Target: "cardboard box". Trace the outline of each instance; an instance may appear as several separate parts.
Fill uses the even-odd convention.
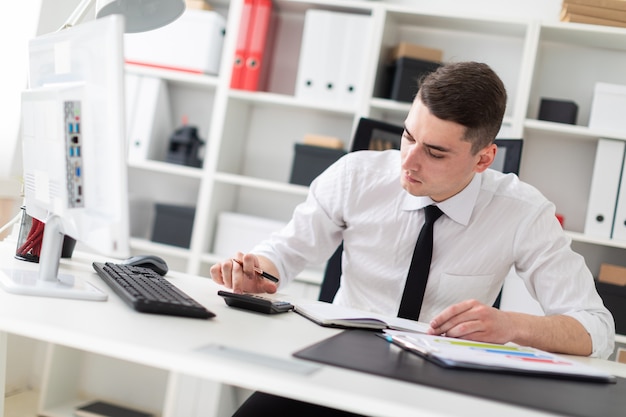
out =
[[[141,33],[124,34],[125,58],[127,62],[134,64],[158,67],[195,73],[218,74],[224,39],[226,21],[221,15],[214,11],[194,9],[187,9],[179,19],[161,28]]]
[[[598,277],[599,281],[621,286],[626,285],[626,267],[619,266],[603,263],[600,267],[600,271]]]
[[[323,147],[337,149],[343,149],[344,145],[341,139],[335,137],[320,135],[308,134],[304,136],[303,143],[306,145]]]
[[[424,46],[413,44],[406,42],[401,42],[391,50],[389,61],[394,62],[399,58],[404,57],[429,61],[441,62],[443,57],[443,51],[439,49],[429,48]]]

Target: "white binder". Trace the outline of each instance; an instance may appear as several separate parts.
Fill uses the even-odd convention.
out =
[[[319,76],[322,84],[321,95],[321,101],[328,103],[338,103],[341,91],[341,82],[343,58],[345,55],[345,39],[351,14],[326,11],[321,12],[328,14],[327,20],[328,24],[327,28],[321,27],[317,28],[318,32],[324,31],[327,32],[326,43],[323,48],[324,52],[324,59],[325,63]]]
[[[295,97],[308,101],[331,103],[337,105],[352,106],[356,104],[362,86],[368,54],[371,16],[312,9],[306,12],[295,91]]]
[[[618,196],[614,221],[612,238],[616,240],[626,241],[626,162],[625,165],[622,169],[621,178]]]
[[[135,83],[133,95],[132,90],[127,92],[126,114],[130,117],[127,119],[128,163],[135,163],[147,160],[165,161],[169,138],[173,131],[172,126],[168,92],[166,82],[159,78],[144,76],[137,76],[131,83]]]
[[[342,53],[339,64],[338,101],[341,105],[352,107],[358,103],[358,99],[363,93],[363,89],[367,64],[367,57],[371,55],[370,49],[372,44],[370,40],[371,32],[371,17],[367,15],[348,14],[345,19],[345,24],[346,28],[343,37]]]
[[[596,153],[589,199],[584,232],[590,236],[605,238],[611,238],[618,194],[624,158],[625,142],[620,140],[599,139]]]
[[[324,92],[323,77],[327,63],[327,45],[330,45],[331,30],[326,29],[332,25],[330,12],[321,10],[311,9],[306,11],[297,75],[295,93],[295,97],[308,101],[321,101]]]

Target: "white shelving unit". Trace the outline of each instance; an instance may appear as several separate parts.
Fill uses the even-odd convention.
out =
[[[443,50],[443,61],[475,60],[489,63],[505,81],[509,96],[501,137],[525,139],[520,177],[536,186],[555,203],[577,248],[584,252],[588,245],[621,249],[625,245],[607,240],[590,239],[582,234],[596,143],[599,137],[626,139],[626,135],[590,130],[587,126],[594,85],[598,81],[626,84],[626,74],[621,70],[626,63],[626,30],[617,28],[525,20],[486,18],[466,13],[423,11],[411,6],[368,1],[274,0],[277,18],[269,82],[264,91],[254,92],[229,89],[230,75],[242,0],[217,1],[216,10],[227,18],[228,24],[219,76],[202,76],[129,66],[130,72],[159,77],[167,81],[170,90],[173,121],[187,116],[191,124],[197,125],[207,142],[203,169],[190,168],[152,161],[131,166],[131,195],[136,194],[145,201],[196,206],[196,215],[189,251],[149,242],[150,223],[142,235],[133,240],[133,250],[161,254],[177,268],[193,274],[208,275],[208,268],[220,258],[212,252],[218,214],[224,210],[283,221],[288,221],[294,208],[306,196],[306,187],[288,184],[295,143],[309,132],[342,138],[347,148],[359,117],[365,116],[401,124],[411,105],[386,99],[386,67],[389,50],[401,40]],[[362,90],[367,91],[352,109],[330,103],[305,102],[294,96],[305,11],[312,8],[338,11],[371,16],[373,25],[368,70]],[[536,120],[541,97],[574,100],[579,106],[578,125],[567,125]],[[597,273],[604,251],[595,248],[587,255],[593,272]],[[320,268],[304,273],[304,281],[315,284],[321,280]]]

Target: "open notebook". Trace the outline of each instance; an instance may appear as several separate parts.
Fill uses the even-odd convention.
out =
[[[428,324],[411,320],[383,315],[350,308],[324,302],[311,301],[309,302],[300,302],[295,305],[295,311],[305,317],[322,326],[329,327],[371,329],[377,330],[390,329],[424,333],[430,328]]]

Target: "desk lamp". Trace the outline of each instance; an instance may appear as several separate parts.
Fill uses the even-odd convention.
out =
[[[101,18],[113,14],[120,14],[124,16],[125,20],[125,33],[133,33],[147,31],[159,28],[172,22],[182,15],[185,9],[185,4],[183,0],[82,0],[59,30],[74,26],[83,19],[94,2],[96,3],[95,10],[95,18]]]

